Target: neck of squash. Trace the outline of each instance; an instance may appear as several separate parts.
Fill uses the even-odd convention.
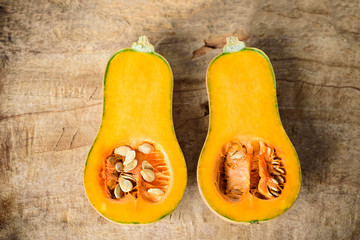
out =
[[[145,36],[140,36],[138,41],[133,43],[131,49],[135,50],[136,51],[149,53],[154,52],[154,48],[152,44],[149,41],[147,37],[147,36],[143,35]]]
[[[232,53],[237,52],[242,50],[246,47],[244,42],[240,41],[239,40],[238,38],[234,36],[231,36],[226,38],[227,40],[227,42],[223,49],[223,52],[226,53]]]

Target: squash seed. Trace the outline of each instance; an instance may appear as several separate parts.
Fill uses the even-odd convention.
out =
[[[121,172],[123,170],[123,166],[122,162],[117,162],[119,163],[116,163],[115,167],[116,171]]]
[[[119,180],[120,182],[120,178],[127,179],[131,181],[136,182],[136,178],[132,175],[128,174],[124,174],[120,176]]]
[[[271,179],[274,183],[278,185],[279,183],[275,178],[271,178]]]
[[[276,171],[272,171],[271,174],[275,176],[277,176],[282,175],[280,173]]]
[[[230,192],[234,194],[238,194],[238,195],[242,194],[242,191],[239,189],[235,188],[230,191]]]
[[[111,156],[107,159],[108,161],[109,162],[114,165],[117,163],[117,159],[113,156]]]
[[[120,187],[123,192],[130,192],[133,188],[133,186],[130,180],[124,179],[120,179],[119,183]]]
[[[152,170],[148,169],[144,169],[140,171],[141,174],[144,180],[148,182],[153,182],[155,179],[155,174]]]
[[[279,165],[281,164],[277,161],[272,161],[271,164],[274,165]]]
[[[230,156],[234,155],[234,154],[240,147],[238,143],[233,143],[228,150],[228,153]]]
[[[237,151],[229,158],[232,159],[240,159],[244,157],[245,156],[243,152],[241,151]]]
[[[155,195],[163,195],[164,193],[164,191],[158,188],[152,188],[148,189],[148,192]]]
[[[267,155],[270,156],[272,154],[272,150],[269,146],[267,149]]]
[[[116,185],[115,189],[114,190],[114,194],[117,199],[121,198],[124,194],[119,185],[120,184]]]
[[[152,146],[150,144],[146,143],[143,144],[138,147],[138,151],[139,151],[145,154],[149,154],[151,152],[152,148]]]
[[[274,191],[269,190],[269,191],[273,196],[278,197],[279,195],[279,193]]]
[[[126,172],[133,170],[137,165],[138,164],[138,160],[134,159],[136,160],[131,161],[129,164],[125,165],[124,170]]]
[[[274,166],[274,169],[278,172],[282,174],[286,173],[284,171],[284,170],[277,166]]]
[[[124,157],[126,156],[128,152],[132,150],[129,146],[122,146],[115,148],[114,153],[118,155],[120,155]]]
[[[276,177],[276,178],[279,182],[283,184],[285,181],[283,177],[279,176]]]
[[[148,169],[152,170],[153,168],[151,164],[145,160],[142,162],[142,169]]]
[[[267,187],[272,191],[278,192],[279,190],[277,188],[270,186]]]
[[[124,163],[123,163],[125,166],[131,162],[135,159],[136,152],[132,150],[130,151],[126,154],[126,155]]]

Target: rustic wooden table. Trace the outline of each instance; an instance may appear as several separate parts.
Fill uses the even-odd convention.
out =
[[[262,239],[360,239],[360,233],[360,126],[360,3],[353,0],[255,1],[248,0],[178,1],[50,0],[12,1],[0,0],[0,104],[0,184],[0,239],[7,239]],[[222,221],[210,212],[200,198],[196,182],[196,167],[198,158],[208,127],[208,105],[205,84],[205,72],[210,60],[221,52],[225,36],[234,35],[245,41],[247,45],[262,49],[270,56],[277,78],[278,99],[282,121],[299,154],[303,174],[302,187],[295,205],[282,216],[269,222],[250,225],[235,225]],[[152,225],[123,226],[112,223],[103,218],[90,206],[83,189],[83,167],[90,146],[98,130],[102,111],[102,82],[104,70],[109,57],[118,50],[129,46],[142,34],[147,35],[157,51],[169,60],[173,70],[175,83],[174,88],[173,116],[177,136],[186,158],[188,169],[188,185],[182,202],[170,216]]]

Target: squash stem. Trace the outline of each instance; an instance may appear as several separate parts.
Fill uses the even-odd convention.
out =
[[[144,36],[140,36],[138,41],[133,43],[131,48],[136,51],[143,52],[154,52],[154,48],[152,44],[149,41],[147,37],[148,36],[142,35]]]
[[[227,44],[224,46],[223,51],[225,53],[232,53],[240,51],[246,47],[244,42],[240,41],[239,40],[238,38],[234,36],[231,36],[226,38],[227,40]]]

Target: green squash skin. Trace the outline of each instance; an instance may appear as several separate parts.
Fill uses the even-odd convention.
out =
[[[297,161],[299,172],[299,178],[300,186],[293,201],[291,203],[288,208],[286,208],[278,214],[270,218],[256,220],[246,221],[241,221],[235,220],[227,216],[221,214],[215,211],[213,207],[207,200],[202,193],[201,187],[198,183],[200,193],[203,199],[205,199],[207,204],[216,215],[225,220],[230,221],[234,223],[248,223],[253,224],[259,222],[264,222],[278,217],[284,213],[293,206],[297,198],[300,191],[302,179],[301,167],[298,156],[294,147],[288,136],[287,136],[295,154]],[[207,69],[206,79],[209,79],[208,76],[209,69],[216,60],[225,55],[236,53],[243,51],[253,51],[260,54],[265,58],[269,65],[272,75],[275,92],[276,94],[276,80],[273,68],[271,63],[267,55],[260,49],[254,48],[245,47],[239,51],[233,52],[228,52],[222,53],[215,57],[210,63]],[[209,127],[208,131],[199,159],[202,159],[202,155],[206,147],[207,139],[211,132],[211,117],[209,117]],[[284,130],[285,134],[287,135],[283,126],[281,120],[278,107],[277,98],[275,94],[275,101],[274,103],[276,108],[276,112],[278,117],[278,121]],[[207,80],[207,91],[209,104],[210,114],[211,116],[211,103],[210,90],[211,88],[209,83]],[[200,161],[199,160],[197,168],[197,180],[199,184],[199,175],[198,173]]]
[[[101,212],[96,209],[93,205],[89,198],[88,199],[94,209],[102,216],[106,219],[116,223],[123,224],[150,224],[158,221],[164,218],[173,212],[178,206],[184,194],[185,188],[182,195],[180,199],[170,211],[157,219],[151,222],[139,223],[141,222],[127,222],[117,221],[113,219],[108,217]],[[127,51],[140,52],[129,48],[125,48],[115,53],[108,61],[105,71],[104,75],[103,88],[103,94],[106,90],[106,83],[108,70],[111,62],[113,58],[114,58],[119,54]],[[172,70],[169,63],[164,57],[160,55],[155,52],[146,52],[146,54],[150,54],[155,56],[159,58],[164,61],[169,70],[171,74],[171,81],[170,90],[173,94],[173,76]],[[93,148],[97,141],[102,128],[102,124],[101,122],[98,133],[89,151],[85,164],[83,175],[83,180],[84,182],[85,172],[86,174],[88,160]],[[177,140],[173,124],[172,115],[172,107],[170,107],[170,121],[172,124],[171,128],[176,140]],[[103,99],[103,106],[102,121],[105,116],[105,93]],[[185,187],[187,184],[187,171],[185,171],[185,182],[186,180]],[[178,143],[178,150],[184,155],[179,145]],[[172,103],[172,99],[173,95],[171,93],[170,103]],[[85,183],[83,183],[85,194],[87,196],[85,188]],[[185,166],[186,170],[186,163],[184,162]]]

